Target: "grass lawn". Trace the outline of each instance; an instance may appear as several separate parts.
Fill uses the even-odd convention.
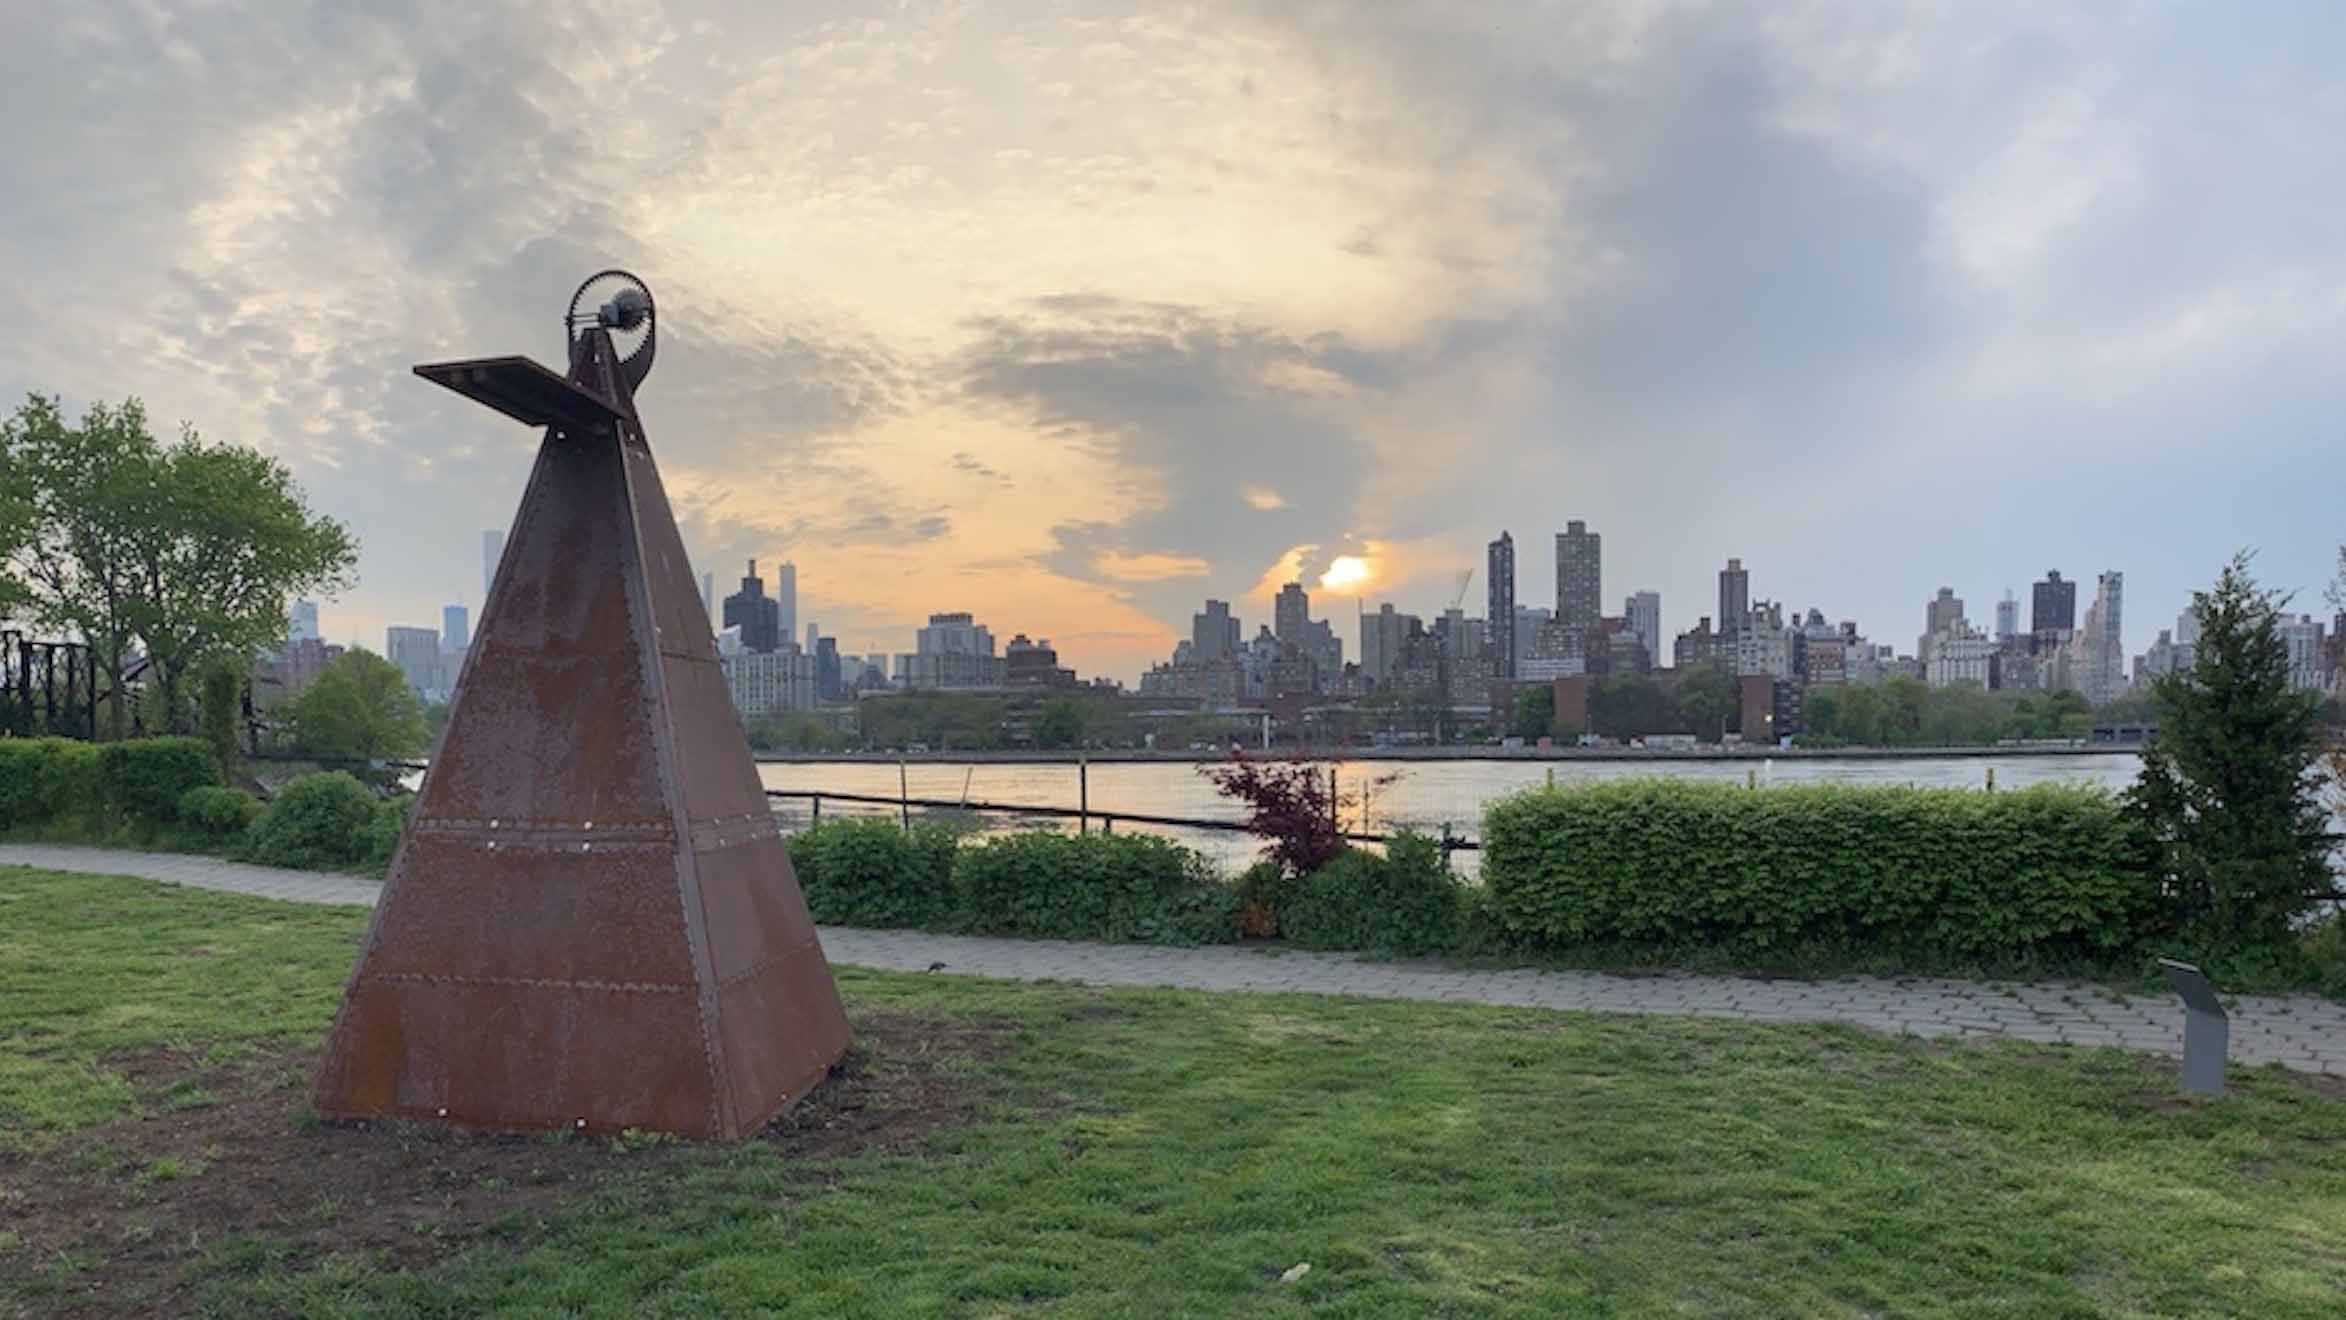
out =
[[[849,1067],[774,1130],[739,1147],[458,1134],[407,1125],[324,1126],[304,1113],[306,1076],[366,915],[84,876],[0,868],[0,1307],[34,1315],[207,1311],[224,1315],[1236,1315],[2335,1316],[2346,1313],[2346,1096],[2337,1085],[2269,1070],[2236,1071],[2234,1095],[2215,1105],[2177,1099],[2170,1064],[2117,1053],[1895,1041],[1857,1031],[1299,997],[1120,991],[841,971],[861,1041]]]

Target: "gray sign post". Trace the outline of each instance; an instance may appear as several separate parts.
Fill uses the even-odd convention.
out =
[[[2186,1013],[2181,1078],[2185,1092],[2213,1096],[2223,1095],[2225,1066],[2228,1049],[2228,1017],[2213,986],[2197,966],[2165,958],[2159,960],[2172,987],[2184,1001]]]

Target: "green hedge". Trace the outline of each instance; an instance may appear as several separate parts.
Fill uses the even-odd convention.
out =
[[[388,798],[379,798],[374,802],[371,816],[362,834],[359,865],[380,874],[386,872],[416,801],[414,795],[404,793]]]
[[[221,786],[197,786],[184,793],[178,806],[179,819],[186,826],[213,841],[227,841],[241,838],[266,811],[266,804],[252,795],[237,789]]]
[[[953,868],[956,837],[941,827],[920,824],[908,832],[892,822],[873,819],[832,821],[793,835],[787,842],[793,869],[813,919],[820,923],[882,927],[930,925],[944,919],[954,908]]]
[[[68,739],[45,738],[41,739],[0,739],[0,829],[66,823],[95,829],[104,823],[106,804],[100,773],[100,752],[96,745]]]
[[[1145,835],[1068,835],[1046,832],[1028,832],[995,837],[961,850],[955,866],[956,885],[973,928],[989,932],[1064,938],[1124,940],[1205,939],[1211,925],[1235,911],[1235,893],[1225,901],[1208,890],[1230,891],[1216,883],[1197,854],[1161,838]]]
[[[344,869],[368,859],[370,827],[376,819],[378,798],[350,773],[338,771],[299,777],[281,787],[265,813],[248,833],[245,854],[249,860],[269,865],[311,869]]]
[[[181,801],[190,789],[222,784],[222,772],[208,747],[198,739],[171,737],[96,744],[67,739],[0,739],[0,828],[60,826],[104,834],[124,825],[163,826],[179,822]]]
[[[788,843],[794,871],[813,917],[820,923],[877,927],[936,926],[1047,937],[1194,943],[1234,939],[1238,896],[1194,853],[1155,837],[1021,833],[960,847],[955,833],[934,825],[917,825],[908,833],[893,822],[874,819],[825,822],[792,835]]]
[[[189,789],[223,784],[221,769],[208,744],[192,737],[162,737],[105,743],[97,748],[100,785],[107,807],[134,821],[156,824],[171,823],[177,819],[181,800]]]
[[[1675,780],[1626,780],[1519,793],[1490,804],[1483,819],[1483,879],[1497,926],[1511,940],[1548,945],[1625,944],[1677,949],[1706,945],[1749,955],[1825,945],[1915,958],[2111,960],[2139,954],[2162,930],[2162,899],[2112,796],[2100,790],[2047,786],[2007,792],[1816,785],[1756,790]]]
[[[1304,947],[1419,955],[1453,949],[1459,936],[1464,890],[1444,864],[1439,843],[1426,835],[1404,832],[1391,840],[1384,854],[1349,847],[1333,861],[1287,886],[1276,907],[1280,934]]]

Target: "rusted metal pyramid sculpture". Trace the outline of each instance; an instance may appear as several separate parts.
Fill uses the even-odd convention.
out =
[[[450,720],[398,849],[319,1068],[314,1105],[326,1117],[415,1117],[497,1128],[654,1129],[729,1141],[754,1132],[823,1077],[850,1041],[838,995],[727,693],[703,607],[633,401],[657,335],[650,295],[634,277],[606,271],[573,300],[568,378],[519,357],[419,366],[417,373],[547,430],[453,700]],[[611,303],[579,312],[597,281],[623,286]]]

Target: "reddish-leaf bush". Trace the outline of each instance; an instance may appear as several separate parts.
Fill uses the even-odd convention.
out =
[[[1221,795],[1244,802],[1248,810],[1246,823],[1250,831],[1266,840],[1268,857],[1290,875],[1305,875],[1333,859],[1344,847],[1338,816],[1341,804],[1329,770],[1312,762],[1267,763],[1250,761],[1235,750],[1229,764],[1199,767]]]
[[[1362,790],[1383,787],[1395,777],[1388,775],[1340,792],[1334,781],[1331,767],[1301,759],[1280,763],[1250,761],[1235,747],[1227,764],[1199,768],[1222,795],[1247,804],[1247,829],[1266,840],[1266,855],[1290,876],[1306,875],[1328,863],[1345,849],[1340,816],[1359,807]]]

